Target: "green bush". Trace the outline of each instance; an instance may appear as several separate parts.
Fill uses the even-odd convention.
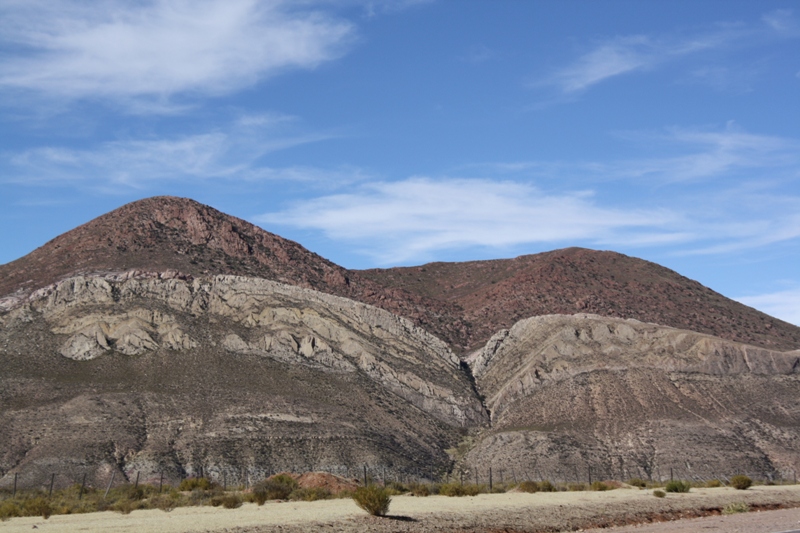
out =
[[[717,488],[722,486],[722,485],[721,481],[717,479],[713,479],[706,482],[705,486],[708,488]]]
[[[378,485],[373,485],[365,487],[359,487],[353,494],[353,499],[358,506],[373,516],[384,516],[387,514],[391,500],[391,498],[387,491]]]
[[[665,488],[666,492],[679,493],[689,493],[691,486],[689,482],[678,480],[672,480],[667,483]]]
[[[744,502],[734,502],[725,506],[722,511],[722,514],[727,515],[739,513],[745,513],[750,511],[750,508],[748,504]]]
[[[596,481],[591,484],[591,490],[594,491],[607,491],[613,489],[610,486],[600,481]]]
[[[654,490],[653,493],[654,496],[659,498],[663,498],[667,495],[666,494],[664,491],[660,490]]]
[[[752,484],[752,479],[747,476],[743,475],[735,475],[730,480],[730,485],[739,490],[745,490],[749,488]]]
[[[640,478],[633,478],[629,480],[628,480],[627,484],[636,487],[641,488],[645,488],[647,485],[645,481]]]
[[[535,493],[539,491],[539,486],[537,482],[527,480],[520,483],[517,487],[519,491],[529,493]]]

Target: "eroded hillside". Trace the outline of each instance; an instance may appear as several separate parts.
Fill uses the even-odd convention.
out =
[[[472,361],[477,384],[491,412],[492,429],[484,433],[464,461],[467,467],[495,464],[564,481],[587,480],[591,468],[596,475],[617,478],[664,478],[673,469],[681,478],[710,479],[741,472],[772,476],[800,466],[796,450],[800,448],[800,351],[778,352],[732,342],[702,334],[629,320],[584,315],[558,315],[528,318],[495,335]]]
[[[0,465],[4,473],[14,469],[30,477],[47,477],[52,470],[75,473],[88,470],[99,479],[116,469],[125,474],[135,471],[152,476],[163,470],[172,478],[199,471],[237,475],[243,468],[257,476],[275,470],[354,467],[366,464],[408,472],[422,464],[441,471],[450,465],[444,450],[458,440],[464,428],[486,424],[486,416],[457,357],[442,342],[406,320],[382,310],[350,300],[261,279],[226,276],[193,279],[176,273],[130,273],[72,278],[38,291],[0,316],[0,356],[3,360]]]

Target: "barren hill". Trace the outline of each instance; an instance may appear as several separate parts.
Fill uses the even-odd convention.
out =
[[[700,284],[660,265],[614,252],[570,248],[510,259],[449,263],[431,263],[422,266],[359,271],[360,275],[387,287],[401,289],[428,299],[450,304],[470,327],[455,349],[467,352],[479,348],[499,329],[511,327],[516,321],[533,316],[556,314],[591,313],[609,317],[630,318],[709,334],[731,340],[781,350],[800,348],[800,327],[787,323],[727,298]]]
[[[258,479],[270,471],[326,469],[343,474],[356,467],[387,468],[395,475],[425,466],[426,472],[447,470],[450,461],[444,450],[456,444],[465,428],[485,426],[488,418],[458,358],[440,341],[407,320],[377,308],[335,296],[256,278],[225,276],[189,279],[166,274],[129,272],[123,275],[73,277],[33,294],[0,316],[0,477],[13,470],[27,486],[47,480],[53,471],[74,480],[87,471],[91,483],[104,484],[115,470],[120,480],[139,472],[152,481],[161,471],[171,480],[204,472],[242,483],[242,471]]]
[[[800,389],[800,351],[779,352],[736,343],[703,334],[635,321],[581,314],[532,317],[496,334],[472,360],[477,385],[491,413],[492,424],[466,456],[465,466],[502,465],[506,469],[564,481],[586,481],[594,470],[594,479],[660,478],[673,474],[682,479],[710,479],[741,473],[759,476],[776,476],[800,469],[800,405],[797,400]]]

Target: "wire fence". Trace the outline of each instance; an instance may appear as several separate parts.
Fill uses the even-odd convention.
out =
[[[226,489],[248,489],[254,484],[275,474],[285,472],[300,474],[307,472],[324,472],[362,484],[378,483],[387,484],[394,482],[406,484],[454,483],[484,485],[502,485],[515,484],[525,481],[550,481],[554,483],[592,483],[596,481],[626,481],[637,479],[658,484],[674,479],[702,483],[717,480],[727,483],[733,475],[746,475],[755,481],[766,483],[797,483],[797,470],[786,469],[763,472],[735,470],[714,473],[710,469],[694,468],[683,465],[625,468],[612,468],[607,466],[571,463],[561,463],[555,466],[544,467],[535,462],[527,467],[513,467],[505,465],[485,465],[444,470],[435,466],[399,469],[389,465],[332,465],[309,469],[298,465],[279,469],[267,467],[247,466],[240,468],[199,465],[177,471],[173,469],[155,470],[110,470],[107,463],[96,468],[65,472],[52,472],[47,475],[40,472],[7,472],[0,480],[0,491],[13,494],[23,490],[35,490],[51,494],[56,490],[79,485],[82,491],[89,488],[110,488],[131,484],[145,484],[158,487],[177,486],[186,478],[206,478]]]

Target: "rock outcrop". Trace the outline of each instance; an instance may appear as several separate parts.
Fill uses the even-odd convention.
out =
[[[682,477],[706,479],[746,472],[762,478],[800,467],[795,451],[800,443],[800,351],[778,352],[732,342],[703,334],[640,322],[583,314],[534,317],[516,323],[512,328],[499,332],[471,359],[478,388],[491,414],[492,427],[466,457],[466,465],[502,464],[564,481],[588,480],[590,468],[596,476],[662,478],[675,471]]]
[[[6,430],[0,438],[0,472],[15,470],[45,475],[51,460],[68,470],[79,468],[150,472],[197,472],[201,468],[232,472],[289,469],[299,464],[335,469],[368,464],[402,470],[420,467],[447,469],[448,458],[444,451],[465,428],[486,425],[487,417],[460,362],[447,345],[405,319],[378,308],[320,292],[261,279],[222,275],[209,278],[139,271],[99,276],[76,276],[36,291],[0,314],[0,356],[5,370],[0,379],[0,388],[4,393],[0,422]]]

